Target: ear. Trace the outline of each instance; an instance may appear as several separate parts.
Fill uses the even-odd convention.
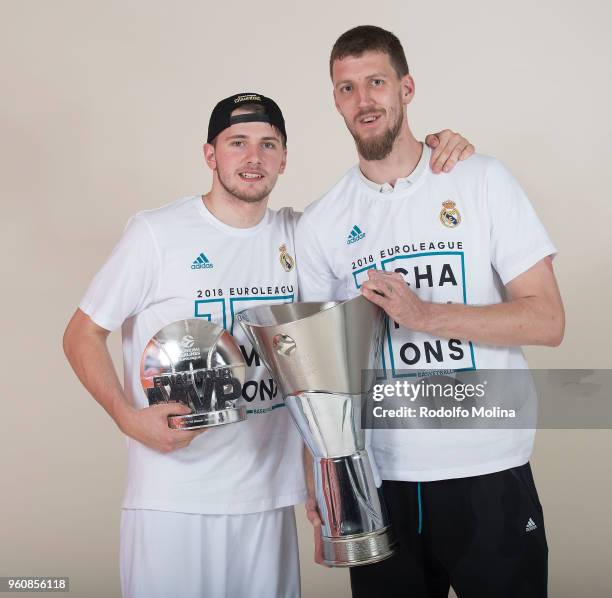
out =
[[[279,174],[283,174],[285,172],[287,160],[287,150],[288,149],[284,148],[282,161],[279,170]]]
[[[408,105],[412,100],[414,96],[415,92],[415,84],[413,78],[408,74],[401,79],[401,87],[402,101],[403,105]]]
[[[215,149],[213,145],[209,143],[205,143],[203,147],[204,158],[206,163],[211,170],[214,171],[216,170],[216,164]]]

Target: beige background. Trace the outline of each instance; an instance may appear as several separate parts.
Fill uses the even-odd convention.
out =
[[[237,91],[258,90],[277,99],[284,109],[289,131],[289,166],[274,192],[272,205],[302,208],[326,190],[355,160],[352,143],[332,105],[327,68],[328,53],[335,38],[351,26],[370,22],[392,29],[403,41],[418,91],[408,114],[417,135],[447,127],[462,131],[483,152],[499,156],[521,181],[561,252],[555,264],[569,317],[565,342],[559,349],[528,349],[532,367],[610,367],[610,310],[612,296],[610,242],[611,51],[612,5],[605,1],[559,2],[332,2],[134,2],[70,0],[2,2],[0,57],[3,91],[0,95],[2,292],[2,396],[5,412],[1,446],[0,575],[70,575],[74,597],[118,596],[118,519],[126,455],[122,435],[73,377],[60,350],[61,333],[89,280],[103,262],[131,213],[209,189],[210,177],[199,150],[211,108],[217,100]],[[550,551],[551,597],[609,597],[612,580],[610,563],[611,431],[542,431],[538,436],[533,465],[545,510]],[[349,596],[346,573],[313,566],[310,531],[299,508],[304,596]],[[120,339],[115,334],[112,342],[116,357]]]

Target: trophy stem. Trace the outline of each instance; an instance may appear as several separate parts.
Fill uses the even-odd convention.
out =
[[[367,451],[361,450],[347,457],[324,458],[314,458],[313,466],[317,505],[322,519],[322,535],[324,559],[327,565],[342,567],[368,564],[384,560],[392,555],[395,542],[391,531],[388,526],[385,510],[379,491],[375,484]]]

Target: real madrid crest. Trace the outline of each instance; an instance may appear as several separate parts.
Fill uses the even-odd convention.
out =
[[[283,268],[286,272],[290,272],[294,268],[295,262],[294,258],[288,253],[287,249],[285,244],[282,244],[279,248],[280,254],[279,259],[281,264]]]
[[[442,224],[450,228],[453,228],[457,226],[461,223],[461,216],[456,206],[455,202],[448,200],[442,203],[443,207],[439,215],[440,220]]]

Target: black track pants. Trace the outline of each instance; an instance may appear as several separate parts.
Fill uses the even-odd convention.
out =
[[[383,481],[383,492],[398,545],[397,555],[379,563],[350,568],[353,598],[446,598],[451,585],[459,598],[543,598],[547,596],[547,562],[548,552],[542,511],[529,464],[481,476],[430,482]]]

